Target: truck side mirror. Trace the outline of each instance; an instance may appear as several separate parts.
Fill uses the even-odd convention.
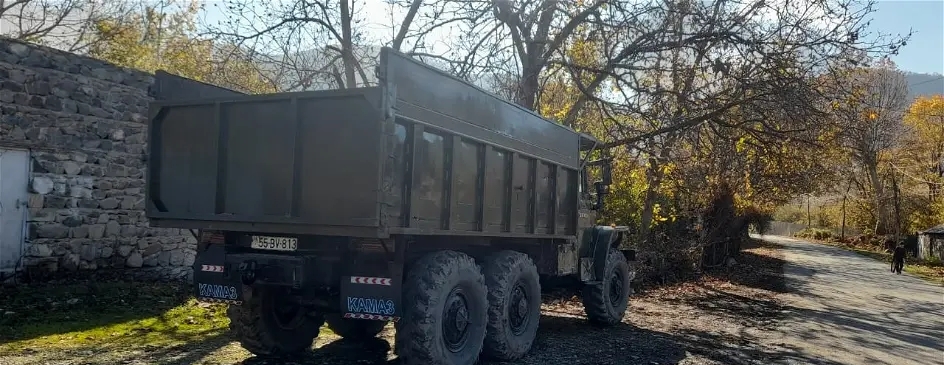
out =
[[[593,183],[596,191],[596,202],[593,210],[599,210],[603,209],[604,203],[604,198],[609,192],[609,185],[601,181]]]
[[[610,162],[611,161],[606,161],[602,166],[602,182],[606,185],[611,185],[612,183],[612,166]]]

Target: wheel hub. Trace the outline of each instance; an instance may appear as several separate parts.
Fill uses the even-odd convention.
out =
[[[467,340],[469,332],[468,330],[470,322],[468,304],[462,291],[457,288],[450,293],[444,307],[444,314],[442,324],[443,338],[450,351],[457,352],[461,350]]]
[[[455,328],[460,331],[464,331],[468,324],[468,314],[466,306],[459,306],[457,303],[457,307],[455,310]]]
[[[530,310],[530,301],[524,288],[522,283],[518,283],[517,282],[510,298],[508,318],[509,318],[509,325],[512,331],[515,335],[519,335],[524,332],[528,326]]]
[[[623,282],[621,273],[615,270],[609,284],[609,298],[612,305],[615,306],[619,304],[624,294]]]
[[[297,304],[287,300],[273,300],[273,316],[275,324],[279,327],[286,330],[294,330],[303,324],[307,314],[303,307]]]

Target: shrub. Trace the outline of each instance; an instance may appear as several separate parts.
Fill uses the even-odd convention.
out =
[[[838,238],[833,232],[828,230],[817,228],[807,228],[795,233],[794,236],[800,238],[817,240],[822,241],[826,241],[837,240]]]

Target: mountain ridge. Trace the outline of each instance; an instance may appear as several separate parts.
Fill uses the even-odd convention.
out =
[[[944,76],[940,73],[920,73],[908,71],[903,71],[905,74],[909,90],[909,98],[912,100],[920,96],[927,96],[944,94]]]

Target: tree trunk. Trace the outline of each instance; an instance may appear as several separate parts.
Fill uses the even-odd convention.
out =
[[[340,3],[341,15],[342,38],[341,42],[342,58],[346,84],[342,88],[352,88],[356,87],[355,68],[355,60],[353,52],[353,44],[351,23],[352,21],[352,12],[348,0],[343,0]]]
[[[844,192],[843,197],[841,212],[842,216],[841,231],[841,240],[845,240],[846,216],[846,204],[849,193],[852,183],[852,177],[847,182],[847,187]]]
[[[877,162],[869,162],[866,166],[873,192],[876,215],[876,222],[875,233],[878,235],[883,235],[887,233],[888,229],[888,217],[887,210],[884,203],[884,188],[878,174],[878,169]]]
[[[654,204],[657,197],[657,190],[664,176],[662,165],[662,161],[666,161],[670,153],[670,149],[674,144],[676,137],[673,133],[666,136],[657,157],[649,157],[649,166],[647,169],[647,187],[643,204],[643,210],[640,217],[640,229],[641,237],[645,240],[649,240],[650,228],[654,213]]]
[[[422,0],[413,0],[406,16],[401,24],[401,26],[393,42],[393,49],[400,51],[403,42],[406,36],[414,18],[419,9],[423,2]]]
[[[541,70],[534,70],[534,66],[526,68],[519,87],[518,99],[517,103],[521,106],[530,110],[535,111],[536,107],[537,96],[540,86],[539,74]]]
[[[647,170],[647,186],[644,199],[642,212],[640,218],[640,231],[642,239],[647,242],[649,241],[650,227],[653,219],[654,211],[654,205],[657,194],[656,190],[662,179],[662,172],[661,165],[651,157],[650,162],[650,166]]]

